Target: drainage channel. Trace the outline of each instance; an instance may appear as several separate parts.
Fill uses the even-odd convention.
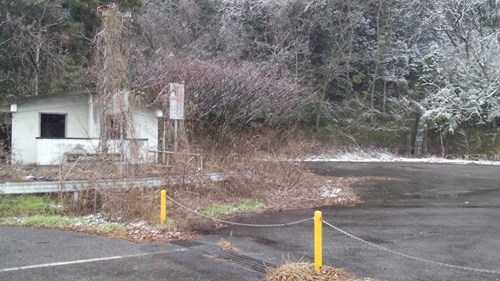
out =
[[[267,273],[267,268],[275,268],[276,265],[266,262],[250,257],[239,254],[232,251],[225,250],[216,246],[211,245],[195,241],[184,241],[173,241],[169,243],[183,247],[193,250],[198,251],[204,254],[228,261],[233,262],[242,266],[250,269],[257,272],[263,273]]]

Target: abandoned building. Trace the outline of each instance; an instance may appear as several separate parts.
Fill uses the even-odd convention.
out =
[[[124,92],[104,102],[98,99],[97,95],[88,90],[63,93],[55,95],[35,96],[20,98],[13,100],[0,102],[0,111],[5,116],[2,136],[4,145],[10,152],[10,162],[23,164],[56,165],[69,161],[74,161],[79,157],[97,155],[117,156],[121,160],[136,163],[150,163],[156,161],[158,141],[158,117],[162,116],[162,112],[144,105],[140,97]]]

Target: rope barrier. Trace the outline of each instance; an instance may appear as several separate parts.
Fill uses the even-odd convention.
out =
[[[175,204],[185,209],[202,217],[213,220],[218,222],[237,226],[258,227],[286,227],[288,226],[300,224],[310,220],[313,220],[313,218],[309,218],[301,220],[286,223],[274,224],[250,224],[234,222],[216,218],[214,217],[208,216],[203,214],[184,205],[168,196],[166,197]]]
[[[354,235],[343,230],[325,221],[323,221],[326,225],[343,234],[351,238],[368,245],[390,253],[404,257],[409,259],[431,264],[436,265],[434,266],[439,266],[469,271],[485,273],[494,274],[500,274],[500,271],[475,268],[444,263],[420,258],[389,249],[385,247],[372,243]]]
[[[492,274],[500,274],[500,271],[476,268],[456,265],[444,263],[417,257],[406,254],[372,243],[354,235],[329,223],[329,222],[322,220],[324,224],[341,233],[364,244],[368,245],[383,251],[409,259],[417,261],[431,264],[437,266],[476,272]],[[216,221],[222,223],[238,226],[255,227],[283,227],[300,224],[315,219],[313,218],[308,218],[296,221],[286,223],[274,224],[250,224],[234,222],[221,219],[205,215],[195,210],[188,207],[168,196],[166,196],[168,200],[181,207],[199,216]]]

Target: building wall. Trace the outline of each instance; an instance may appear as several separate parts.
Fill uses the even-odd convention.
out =
[[[12,113],[12,163],[20,162],[24,164],[34,164],[37,162],[37,137],[40,137],[40,116],[42,113],[55,114],[66,114],[66,138],[88,138],[89,124],[88,126],[89,114],[89,100],[88,95],[69,95],[67,96],[60,96],[35,99],[25,102],[21,102],[17,104],[17,112]],[[44,149],[43,146],[38,149]]]
[[[142,109],[134,109],[132,118],[133,126],[129,135],[132,138],[147,139],[147,146],[148,150],[152,150],[156,151],[158,144],[158,119],[155,115],[154,110],[144,108]],[[151,152],[147,154],[147,162],[153,162],[156,157],[156,154]]]

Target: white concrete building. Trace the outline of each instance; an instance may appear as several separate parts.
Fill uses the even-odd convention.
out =
[[[46,165],[57,165],[66,161],[73,161],[78,157],[89,155],[102,155],[103,147],[107,147],[108,155],[120,156],[123,151],[124,160],[134,163],[141,163],[154,162],[158,143],[158,119],[153,109],[141,105],[134,99],[127,97],[125,117],[124,122],[120,122],[119,115],[116,110],[116,105],[110,104],[103,106],[96,102],[97,96],[87,90],[66,93],[58,95],[28,97],[1,103],[0,112],[11,112],[11,163]],[[106,137],[106,146],[100,144],[100,134],[102,125],[120,130],[111,129]]]

